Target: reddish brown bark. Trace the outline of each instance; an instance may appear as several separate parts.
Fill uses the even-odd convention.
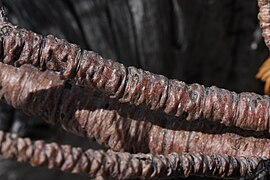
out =
[[[94,89],[87,89],[73,85],[66,81],[61,79],[60,75],[50,71],[40,72],[36,68],[25,65],[19,68],[14,67],[0,63],[0,83],[1,87],[0,94],[0,98],[14,107],[23,109],[28,114],[41,117],[48,122],[55,124],[59,124],[67,130],[82,136],[86,136],[108,146],[116,151],[143,152],[150,152],[156,154],[161,153],[168,154],[174,152],[200,152],[208,154],[215,153],[223,153],[234,156],[259,156],[270,157],[270,140],[251,137],[243,137],[233,133],[233,131],[221,125],[198,121],[198,122],[187,123],[186,121],[176,121],[174,117],[167,116],[158,111],[154,112],[146,109],[142,106],[133,106],[126,104],[120,103],[107,97],[101,92]]]
[[[122,64],[104,59],[95,53],[90,51],[81,50],[78,46],[56,38],[50,35],[44,38],[32,32],[14,26],[5,22],[0,23],[1,34],[2,56],[1,60],[5,63],[17,66],[27,63],[35,65],[44,70],[48,69],[61,72],[65,78],[73,78],[77,84],[91,87],[93,86],[106,92],[112,97],[117,98],[122,102],[138,105],[143,104],[152,110],[157,110],[162,109],[165,113],[177,116],[187,114],[187,120],[192,120],[202,118],[220,122],[228,126],[236,126],[245,129],[260,131],[269,130],[269,124],[270,112],[268,111],[270,104],[270,100],[268,96],[262,96],[252,93],[243,93],[237,94],[233,92],[215,87],[207,87],[197,84],[188,85],[183,82],[175,80],[168,80],[166,77],[131,67],[126,68]]]
[[[20,162],[26,162],[31,164],[34,166],[44,166],[50,168],[56,168],[61,170],[74,173],[86,173],[91,177],[101,176],[105,178],[126,179],[144,178],[151,179],[186,176],[193,175],[225,177],[235,178],[246,175],[253,171],[261,159],[254,157],[245,157],[237,158],[226,155],[221,155],[215,154],[211,155],[195,154],[188,154],[184,153],[180,154],[174,153],[166,156],[162,155],[142,154],[119,153],[110,151],[106,152],[102,151],[95,151],[91,149],[84,151],[80,148],[76,148],[66,145],[59,145],[55,143],[47,144],[43,141],[37,141],[31,142],[31,140],[27,138],[20,138],[13,134],[6,134],[0,131],[0,154],[7,158],[12,158],[17,160]]]
[[[15,68],[0,64],[1,73],[0,78],[0,98],[16,108],[21,108],[26,112],[32,115],[37,115],[51,123],[59,124],[68,130],[93,139],[118,151],[162,153],[167,154],[174,152],[200,152],[206,154],[218,153],[236,156],[243,156],[247,158],[235,158],[222,155],[180,154],[171,154],[167,156],[140,155],[131,155],[127,153],[100,152],[90,150],[84,153],[81,149],[75,149],[54,145],[46,145],[42,142],[38,142],[30,151],[37,152],[24,157],[23,161],[30,161],[34,164],[46,164],[50,166],[54,163],[63,170],[88,172],[92,177],[98,175],[119,178],[147,178],[164,177],[162,173],[176,170],[178,175],[196,174],[213,176],[218,171],[217,176],[236,177],[245,175],[257,165],[260,158],[249,158],[252,156],[269,157],[269,140],[250,137],[244,137],[232,133],[214,134],[210,128],[208,133],[193,131],[207,129],[212,124],[194,123],[186,124],[181,116],[187,114],[187,120],[191,120],[203,118],[220,122],[228,126],[232,126],[259,131],[269,130],[269,97],[257,95],[253,93],[243,93],[239,94],[215,87],[205,87],[198,84],[187,85],[183,82],[167,79],[166,77],[131,67],[126,68],[121,64],[109,60],[105,60],[96,53],[82,50],[77,46],[51,36],[44,37],[23,29],[14,26],[3,21],[0,25],[1,33],[1,62],[18,66],[25,64],[32,64],[43,70],[52,70],[60,72],[65,79],[72,79],[79,85],[87,86],[89,89],[84,89],[64,80],[53,72],[46,71],[42,73],[33,68],[25,66]],[[31,144],[19,143],[18,148],[14,150],[10,139],[6,138],[8,143],[3,142],[4,152],[9,157],[16,156],[18,149],[27,152],[27,148]],[[258,1],[261,8],[261,17],[264,36],[268,44],[268,13],[264,6],[269,6],[265,1]],[[178,166],[186,163],[190,164],[186,169],[179,170]],[[120,103],[116,100],[108,98],[104,95],[119,99]],[[179,118],[171,117],[163,114],[161,110],[168,114]],[[69,159],[66,164],[61,167],[65,159]],[[89,158],[92,166],[86,165]],[[38,154],[37,161],[30,158],[35,158],[35,154]],[[64,158],[57,159],[56,154]],[[151,110],[146,110],[145,105]],[[50,154],[52,151],[61,153],[55,153]]]
[[[262,35],[264,38],[266,44],[269,49],[270,49],[270,13],[269,0],[258,0],[259,11],[258,18],[259,19],[262,31]]]

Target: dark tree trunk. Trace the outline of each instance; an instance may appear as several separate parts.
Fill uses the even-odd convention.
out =
[[[147,70],[191,83],[196,82],[207,86],[214,85],[236,91],[250,91],[262,93],[263,84],[254,78],[259,67],[269,54],[261,36],[257,18],[258,9],[256,0],[165,0],[38,0],[5,0],[4,4],[7,9],[10,20],[14,23],[31,30],[45,35],[50,33],[78,44],[87,49],[93,50],[105,57],[117,60],[125,64],[143,68]],[[78,138],[72,136],[72,140],[66,141],[70,135],[59,135],[58,129],[49,126],[36,119],[31,119],[22,113],[0,103],[0,129],[18,133],[22,136],[28,136],[35,139],[57,140],[63,143],[75,143]],[[3,159],[0,163],[0,179],[84,179],[87,177],[66,174],[54,171],[38,170]],[[76,145],[90,146],[86,140]]]

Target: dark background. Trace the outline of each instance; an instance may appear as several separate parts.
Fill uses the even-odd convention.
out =
[[[120,61],[128,66],[132,65],[147,70],[191,83],[196,82],[207,86],[214,85],[239,92],[244,91],[251,91],[262,94],[263,84],[254,78],[259,67],[269,54],[261,36],[257,17],[258,9],[256,0],[120,0],[4,0],[4,4],[7,10],[9,19],[14,23],[43,35],[52,34],[74,43],[79,44],[86,49],[94,50],[104,57]],[[50,126],[35,118],[30,118],[20,112],[0,103],[0,129],[7,131],[18,133],[22,136],[34,139],[44,139],[48,141],[56,141],[64,144],[68,143],[77,146],[89,147],[91,146],[98,147],[84,139],[67,134],[55,127]],[[10,160],[0,160],[0,179],[16,180],[55,179],[59,180],[70,179],[82,180],[87,178],[86,176],[65,174],[58,171],[49,171],[43,168],[33,168],[25,164],[19,164]]]

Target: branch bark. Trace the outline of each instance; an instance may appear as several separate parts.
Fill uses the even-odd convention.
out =
[[[37,69],[28,65],[24,65],[19,68],[14,67],[0,63],[0,67],[1,71],[0,76],[0,99],[15,108],[23,109],[27,114],[40,117],[50,123],[60,125],[69,131],[89,138],[95,140],[100,144],[104,144],[117,151],[141,152],[158,154],[162,153],[167,154],[174,152],[200,152],[208,154],[213,153],[218,153],[236,156],[262,156],[269,157],[270,145],[270,140],[264,138],[244,137],[233,133],[240,133],[239,129],[233,130],[218,124],[207,123],[198,121],[196,122],[188,123],[184,120],[178,121],[173,117],[168,116],[158,111],[154,112],[148,110],[143,106],[132,106],[128,104],[120,103],[107,97],[101,92],[94,89],[87,89],[73,85],[69,82],[61,79],[60,75],[50,71],[41,72]],[[255,132],[248,132],[242,135],[253,134]]]
[[[8,25],[2,28],[3,42],[3,53],[3,58],[4,62],[19,66],[25,63],[23,59],[32,61],[34,59],[37,66],[44,70],[45,69],[55,70],[63,73],[64,77],[74,79],[79,84],[89,86],[95,86],[111,95],[111,97],[120,99],[121,102],[126,102],[137,105],[147,105],[150,109],[159,111],[161,108],[167,113],[176,116],[187,113],[188,121],[202,117],[221,122],[229,126],[235,125],[242,128],[251,129],[260,131],[269,129],[268,114],[268,99],[264,97],[250,94],[242,94],[238,95],[228,91],[214,87],[206,88],[197,84],[187,85],[185,83],[173,80],[169,80],[162,76],[156,75],[131,67],[127,68],[120,64],[104,60],[93,52],[88,52],[81,50],[77,45],[68,45],[68,43],[50,36],[44,40],[43,37],[34,35],[27,31],[16,34],[10,39],[5,37],[13,33],[14,27]],[[77,91],[70,89],[76,89],[70,84],[64,81],[52,88],[60,88],[54,92],[50,90],[46,93],[38,93],[41,91],[47,91],[51,84],[55,85],[52,81],[52,76],[44,76],[46,80],[51,82],[44,86],[34,87],[37,83],[33,83],[29,95],[23,87],[29,87],[27,84],[28,78],[22,76],[20,79],[23,85],[15,88],[18,94],[4,92],[4,99],[16,104],[13,106],[23,108],[33,114],[40,114],[48,120],[55,123],[60,123],[70,130],[80,133],[88,135],[92,133],[95,138],[105,142],[111,136],[106,134],[100,135],[99,133],[105,128],[97,128],[102,126],[104,122],[95,119],[105,120],[116,121],[118,117],[125,119],[127,117],[119,117],[116,111],[110,111],[112,114],[105,112],[113,106],[104,104],[100,111],[93,111],[98,114],[93,118],[85,119],[86,115],[79,112],[73,112],[73,108],[67,102],[71,103],[78,102],[77,107],[81,108],[81,102],[84,106],[84,101],[74,101],[73,97],[69,97],[70,92],[83,92],[79,90]],[[171,148],[172,144],[168,144],[167,137],[173,138],[169,142],[175,141],[173,139],[180,136],[173,136],[173,131],[156,130],[154,135],[159,134],[156,143],[163,138],[161,147]],[[39,112],[40,107],[34,107],[36,101],[44,101],[42,105],[46,105],[46,101],[52,97],[57,97],[57,103],[45,112]],[[50,114],[52,111],[55,114],[65,110],[69,110],[75,114],[75,118],[79,123],[73,123],[76,121],[69,121],[70,114],[61,114],[58,122],[54,115]],[[93,129],[98,131],[93,133],[84,130],[91,119],[95,121]],[[187,138],[200,136],[200,133],[187,132]],[[133,124],[139,130],[144,130],[145,123]],[[116,80],[117,84],[111,86],[107,82],[114,83],[115,79],[110,79],[112,74],[114,78],[121,80]],[[259,143],[262,148],[262,141],[256,141],[252,146],[256,147]],[[27,40],[21,40],[17,36],[22,34]],[[33,72],[28,74],[33,78],[38,76]],[[243,120],[247,115],[251,118],[245,123]],[[83,110],[84,113],[89,115],[92,111]],[[88,60],[93,61],[95,65],[88,64]],[[9,78],[3,75],[6,83]],[[252,153],[260,151],[254,148]],[[31,45],[34,41],[34,48],[31,49]],[[150,124],[147,128],[154,129]],[[33,106],[27,110],[27,105]],[[113,74],[119,70],[120,74]],[[59,96],[58,91],[64,93]],[[26,95],[19,98],[19,94]],[[135,135],[140,138],[145,136]],[[114,69],[114,66],[119,67],[121,68]],[[95,90],[97,94],[103,94]],[[210,140],[215,141],[213,136]],[[220,111],[214,112],[220,108]],[[203,134],[202,137],[208,137]],[[228,99],[232,101],[228,103]],[[109,115],[113,115],[111,119]],[[226,139],[218,139],[222,141]],[[264,142],[267,148],[267,143]],[[28,39],[30,43],[26,42]],[[82,67],[86,69],[79,69]],[[34,103],[30,102],[32,99]],[[215,136],[219,138],[222,136]],[[192,142],[186,144],[192,144]]]
[[[270,4],[269,0],[258,0],[259,11],[258,18],[260,22],[260,24],[262,31],[262,35],[264,38],[264,40],[268,48],[270,49],[270,14],[269,9],[270,11],[269,2]]]
[[[199,153],[191,154],[182,153],[182,154],[173,153],[166,156],[162,155],[120,153],[109,151],[95,151],[91,149],[84,151],[80,148],[76,148],[66,145],[59,145],[55,143],[46,144],[44,141],[32,141],[27,138],[20,138],[14,134],[5,133],[0,130],[0,153],[6,158],[12,158],[17,160],[20,162],[27,162],[34,166],[44,166],[50,168],[56,168],[65,171],[75,173],[86,173],[91,177],[101,176],[105,178],[126,179],[134,179],[138,178],[145,179],[152,179],[174,177],[179,177],[192,175],[209,176],[213,176],[231,178],[236,178],[247,175],[255,169],[261,158],[253,157],[242,157],[238,158],[225,155],[220,155],[216,154],[210,155],[204,155]]]
[[[31,64],[36,66],[43,70],[47,69],[61,72],[66,79],[74,79],[77,84],[90,87],[94,86],[110,95],[113,98],[118,98],[120,102],[125,102],[137,105],[143,104],[152,110],[157,110],[162,109],[165,113],[176,116],[187,114],[187,120],[192,120],[202,118],[220,122],[228,126],[234,126],[250,130],[260,131],[269,130],[269,126],[270,112],[268,111],[270,104],[270,100],[268,96],[261,96],[254,93],[241,93],[239,94],[215,87],[207,87],[197,84],[188,85],[183,82],[175,80],[168,80],[166,77],[131,67],[126,68],[122,64],[109,60],[105,60],[94,52],[82,50],[78,46],[54,37],[50,35],[44,38],[30,31],[16,27],[6,22],[0,23],[1,35],[1,40],[2,52],[0,61],[17,66],[24,64]]]

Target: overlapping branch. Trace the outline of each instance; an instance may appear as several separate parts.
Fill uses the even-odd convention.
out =
[[[60,75],[50,71],[42,72],[32,66],[26,65],[19,68],[14,67],[0,63],[0,86],[2,87],[0,91],[0,99],[13,107],[22,109],[27,113],[34,116],[38,116],[48,122],[55,124],[59,124],[67,130],[82,136],[86,136],[117,151],[142,152],[158,154],[162,153],[167,154],[174,152],[200,152],[208,154],[215,153],[226,154],[234,156],[258,156],[269,157],[270,145],[270,140],[263,138],[245,137],[235,134],[225,127],[221,125],[202,122],[196,122],[188,123],[185,121],[176,121],[173,117],[167,116],[158,111],[153,112],[141,107],[120,103],[107,97],[101,92],[94,89],[87,89],[73,85],[67,81],[61,79]]]
[[[74,80],[77,84],[90,87],[96,87],[122,102],[138,105],[142,104],[147,106],[150,110],[162,110],[166,113],[174,116],[187,115],[187,120],[206,118],[210,120],[220,122],[228,126],[234,126],[245,129],[259,131],[269,131],[269,124],[270,114],[269,110],[270,104],[270,98],[267,96],[261,96],[254,93],[237,93],[215,87],[207,87],[197,84],[188,85],[180,81],[167,79],[166,77],[131,67],[126,68],[122,64],[109,60],[105,60],[94,52],[82,50],[78,46],[52,36],[43,37],[32,32],[12,25],[7,22],[0,22],[1,37],[0,44],[2,48],[0,61],[17,66],[24,64],[31,64],[36,66],[43,70],[47,69],[61,72],[65,78]]]
[[[88,137],[108,146],[116,151],[143,152],[149,152],[153,154],[134,154],[86,150],[53,144],[46,144],[42,141],[32,142],[28,139],[22,139],[10,134],[0,133],[0,143],[2,156],[15,158],[19,161],[56,168],[66,171],[87,173],[92,177],[100,176],[120,179],[133,178],[154,178],[187,176],[191,174],[234,178],[246,175],[254,170],[261,158],[256,157],[269,157],[269,140],[250,137],[244,137],[229,132],[213,134],[195,131],[201,129],[210,129],[211,123],[203,124],[200,120],[196,122],[186,123],[185,120],[206,119],[223,123],[227,126],[234,126],[244,129],[259,131],[269,131],[270,105],[270,98],[252,93],[237,93],[215,87],[207,87],[197,84],[188,85],[183,82],[174,80],[133,67],[127,67],[111,60],[106,60],[93,52],[83,50],[78,46],[52,36],[43,37],[30,31],[14,26],[2,17],[0,24],[0,41],[1,51],[0,62],[21,67],[17,68],[0,63],[0,99],[14,107],[23,109],[26,113],[41,117],[51,123],[60,125],[69,131]],[[265,39],[268,44],[269,18],[267,13],[268,0],[257,0],[261,9],[259,17],[262,21],[262,26]],[[61,76],[51,71],[41,72],[34,68],[22,64],[31,64],[42,70],[51,70],[60,72]],[[227,128],[214,123],[217,129],[222,131]],[[77,84],[88,88],[76,86],[73,82]],[[190,152],[195,154],[186,154],[182,152]],[[160,153],[167,155],[153,155]]]

